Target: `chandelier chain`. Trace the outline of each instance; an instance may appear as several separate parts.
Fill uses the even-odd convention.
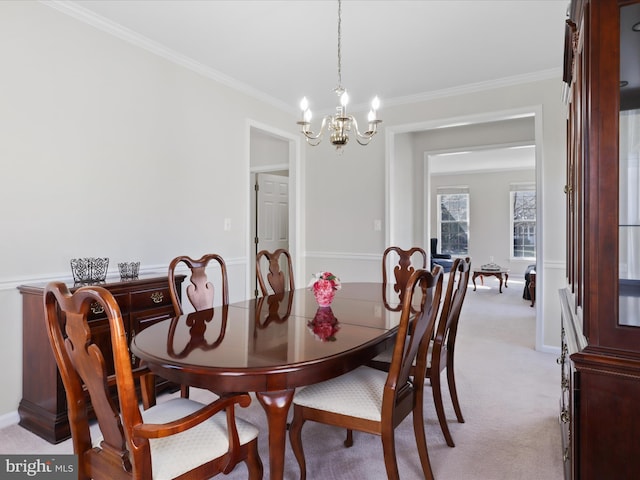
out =
[[[341,71],[341,0],[338,0],[338,37],[337,48],[338,70],[338,84],[336,90],[342,90]]]

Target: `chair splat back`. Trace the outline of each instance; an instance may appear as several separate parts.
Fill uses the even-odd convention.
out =
[[[433,334],[442,291],[442,269],[438,267],[432,273],[422,269],[416,270],[409,278],[405,287],[403,298],[401,319],[385,388],[385,396],[394,394],[397,402],[403,401],[402,387],[413,387],[413,381],[409,380],[414,376],[414,367],[416,375],[426,374],[426,359],[430,339]],[[414,314],[413,298],[416,294],[418,289],[422,292],[421,309]]]
[[[211,262],[217,262],[220,269],[221,304],[225,305],[229,303],[228,296],[228,280],[226,266],[223,258],[217,254],[206,254],[198,259],[194,259],[188,256],[179,256],[175,258],[170,262],[168,272],[170,293],[176,316],[182,314],[183,310],[178,293],[175,286],[175,273],[176,269],[180,263],[185,264],[190,270],[190,285],[187,286],[186,291],[187,297],[193,307],[196,311],[212,308],[214,304],[214,285],[210,282],[206,271]]]
[[[408,251],[396,246],[390,246],[384,251],[382,264],[383,288],[383,297],[385,304],[389,305],[388,292],[388,285],[394,283],[394,291],[398,294],[399,300],[399,304],[393,309],[400,312],[406,285],[411,275],[415,272],[416,268],[426,269],[427,257],[425,250],[420,247],[412,247]],[[388,271],[389,265],[394,256],[398,259],[393,269],[393,283]],[[411,259],[418,259],[415,265]]]
[[[256,276],[262,295],[265,296],[269,294],[267,283],[271,288],[274,294],[284,293],[287,289],[291,291],[295,289],[293,273],[292,260],[289,252],[285,249],[278,249],[272,252],[265,250],[261,250],[256,256]],[[265,281],[265,275],[263,271],[263,263],[268,262],[268,272],[266,275],[267,284]],[[286,270],[284,272],[281,267],[282,259],[284,259]]]

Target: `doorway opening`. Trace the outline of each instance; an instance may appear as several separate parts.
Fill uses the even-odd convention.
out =
[[[535,162],[535,177],[537,233],[536,256],[538,264],[536,283],[538,287],[543,282],[544,270],[542,263],[543,253],[543,198],[541,194],[542,176],[542,106],[532,106],[507,111],[493,112],[456,118],[442,119],[406,125],[386,127],[387,150],[386,157],[386,225],[385,240],[387,245],[422,244],[428,245],[432,234],[432,213],[435,207],[432,200],[429,170],[429,155],[438,152],[468,151],[474,147],[516,146],[526,144],[533,146]],[[544,323],[542,318],[543,290],[540,286],[536,301],[536,349],[544,350]],[[527,124],[522,133],[517,133],[523,124]],[[505,131],[511,131],[511,136],[505,137]],[[413,230],[407,230],[407,225],[414,225]],[[412,205],[411,209],[407,209],[407,204]],[[484,263],[480,257],[477,262]]]
[[[278,248],[285,248],[290,252],[294,270],[294,278],[298,276],[300,265],[299,256],[300,223],[299,219],[300,203],[299,185],[300,145],[297,137],[265,125],[249,121],[248,126],[248,198],[249,210],[247,230],[248,234],[247,251],[247,297],[256,296],[258,291],[255,266],[257,252],[264,249],[272,251]]]

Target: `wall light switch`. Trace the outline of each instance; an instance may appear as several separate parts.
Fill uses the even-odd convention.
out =
[[[374,231],[381,231],[381,221],[380,219],[376,219],[375,221],[374,219]]]
[[[224,221],[224,231],[230,231],[231,229],[231,219],[229,218],[225,218]]]

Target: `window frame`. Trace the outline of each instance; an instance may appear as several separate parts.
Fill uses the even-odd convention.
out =
[[[536,261],[537,253],[538,232],[537,223],[537,193],[535,188],[535,184],[519,184],[517,185],[511,185],[509,193],[509,234],[510,256],[510,261]],[[516,256],[515,239],[516,239],[515,230],[517,224],[522,223],[531,223],[532,221],[534,225],[534,252],[533,256]],[[534,214],[534,219],[522,220],[518,222],[515,218],[515,195],[519,193],[532,193],[536,204],[530,209]]]
[[[437,223],[438,253],[447,253],[453,256],[467,256],[469,251],[470,220],[471,200],[468,187],[440,187],[436,193],[437,211]],[[444,223],[464,223],[466,226],[466,238],[467,242],[466,247],[466,251],[449,251],[445,249],[445,243],[442,238],[442,228],[443,222],[442,217],[442,197],[451,195],[464,195],[466,198],[466,218],[464,221],[458,220]]]

